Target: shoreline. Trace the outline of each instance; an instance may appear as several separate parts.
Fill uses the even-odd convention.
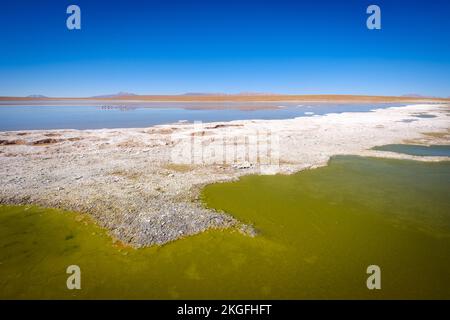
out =
[[[380,109],[367,113],[350,112],[312,117],[281,120],[237,120],[229,122],[205,123],[200,129],[193,124],[167,124],[147,128],[80,130],[41,130],[0,132],[0,140],[17,142],[0,145],[0,182],[3,187],[0,193],[0,204],[33,204],[90,214],[99,225],[108,229],[111,236],[131,246],[138,247],[163,244],[213,228],[236,228],[252,236],[254,231],[227,214],[205,208],[199,198],[201,187],[208,184],[233,180],[248,174],[261,174],[261,166],[238,157],[237,162],[220,164],[190,163],[183,158],[173,159],[173,149],[189,146],[193,138],[199,135],[211,146],[222,143],[221,136],[226,135],[233,138],[233,144],[238,147],[246,144],[238,138],[248,136],[256,131],[270,129],[271,134],[279,137],[279,166],[270,173],[289,174],[326,165],[332,156],[346,154],[427,161],[449,160],[449,157],[421,157],[367,149],[377,145],[414,141],[419,144],[450,144],[449,106],[432,104]],[[413,117],[418,111],[434,114],[436,118],[414,118],[414,122],[402,122]],[[422,134],[428,132],[440,133],[433,136]]]
[[[26,101],[32,106],[102,106],[106,105],[117,106],[126,105],[130,107],[145,107],[149,108],[158,107],[153,105],[159,103],[190,104],[199,104],[194,106],[180,106],[184,109],[195,109],[204,110],[227,109],[254,110],[267,109],[276,109],[280,106],[269,105],[279,102],[294,103],[329,104],[390,103],[420,104],[427,103],[450,103],[450,98],[422,97],[386,96],[352,95],[272,95],[212,95],[206,94],[204,95],[137,95],[106,97],[57,97],[53,98],[49,97],[42,98],[20,97],[0,97],[0,107],[5,106],[16,106],[23,105]],[[262,105],[252,106],[251,104],[270,104],[266,106]],[[166,108],[175,108],[179,106],[163,106]],[[226,106],[219,106],[223,103],[230,104]],[[239,106],[239,103],[248,105]],[[215,106],[207,104],[220,104]]]

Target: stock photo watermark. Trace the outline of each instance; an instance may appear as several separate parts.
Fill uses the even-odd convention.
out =
[[[375,290],[373,289],[380,290],[381,288],[381,270],[379,266],[377,265],[371,265],[367,267],[366,273],[370,275],[367,279],[366,284],[367,288],[370,290]]]
[[[66,273],[71,275],[66,279],[66,285],[68,290],[81,290],[81,268],[77,265],[71,265],[66,268]],[[369,290],[381,290],[381,268],[377,265],[371,265],[367,267],[366,272],[369,276],[366,281],[366,285]]]
[[[256,129],[248,128],[235,131],[235,125],[210,125],[199,122],[194,122],[193,131],[179,134],[177,133],[172,134],[171,139],[174,146],[171,152],[171,161],[176,164],[197,165],[207,165],[230,166],[237,169],[253,169],[263,174],[269,174],[278,172],[280,164],[280,147],[279,136],[275,134],[269,129]]]
[[[380,30],[381,28],[381,10],[379,6],[377,5],[371,5],[367,7],[366,13],[371,15],[367,18],[366,25],[369,30]]]
[[[81,270],[79,266],[77,265],[71,265],[67,267],[66,272],[66,273],[71,275],[67,278],[66,283],[67,289],[72,290],[80,290],[81,288]]]
[[[70,30],[80,30],[81,28],[81,10],[79,6],[75,5],[71,5],[67,7],[66,13],[71,15],[67,16],[66,23],[66,27]]]
[[[70,14],[69,15],[66,20],[66,27],[70,30],[81,30],[81,10],[79,6],[74,4],[68,6],[66,10],[66,14]],[[377,5],[369,5],[366,10],[366,14],[370,14],[366,21],[366,25],[369,30],[381,30],[381,8]]]

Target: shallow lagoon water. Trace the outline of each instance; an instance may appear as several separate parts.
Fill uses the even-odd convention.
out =
[[[231,230],[213,230],[162,246],[136,250],[114,244],[104,231],[79,214],[32,207],[14,207],[4,206],[0,208],[0,298],[269,298],[450,298],[450,201],[448,194],[450,183],[450,162],[433,163],[340,156],[332,159],[328,166],[288,176],[246,176],[235,182],[209,185],[203,190],[202,197],[208,206],[224,210],[245,222],[252,223],[260,234],[252,238]],[[82,291],[66,290],[66,267],[72,264],[80,265],[82,273]],[[380,265],[382,274],[382,290],[370,292],[366,287],[366,267],[373,264]]]
[[[89,106],[62,106],[54,105],[48,106],[0,105],[0,131],[51,129],[91,129],[114,128],[132,128],[147,127],[160,124],[174,123],[183,120],[191,122],[197,121],[208,122],[259,119],[286,119],[298,117],[320,115],[331,113],[354,112],[368,112],[375,108],[385,108],[395,106],[401,106],[401,104],[309,104],[300,105],[292,102],[252,103],[247,102],[237,103],[232,102],[222,103],[147,103],[142,105],[116,106],[105,108],[93,105]],[[254,110],[247,109],[258,108]]]
[[[386,151],[400,153],[417,156],[435,156],[450,157],[450,145],[433,145],[429,146],[421,145],[397,144],[389,144],[391,145],[386,145],[374,147],[373,150]]]

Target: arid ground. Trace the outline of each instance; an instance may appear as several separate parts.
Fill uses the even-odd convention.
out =
[[[251,174],[286,174],[325,165],[332,155],[345,154],[415,159],[423,161],[437,161],[448,158],[411,156],[388,152],[369,150],[375,146],[398,143],[433,144],[450,144],[450,106],[442,104],[417,104],[378,110],[371,112],[332,114],[283,120],[248,120],[202,124],[174,124],[132,129],[74,130],[47,130],[0,132],[0,204],[31,204],[79,211],[93,216],[100,225],[108,229],[114,238],[136,247],[165,243],[212,228],[237,228],[251,237],[254,233],[252,227],[243,224],[227,214],[206,209],[198,198],[200,188],[207,184],[236,179],[240,176]]]

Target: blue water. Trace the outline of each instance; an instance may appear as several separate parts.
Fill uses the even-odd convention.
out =
[[[437,116],[430,114],[423,113],[419,113],[417,114],[416,114],[411,115],[417,118],[434,118]]]
[[[320,115],[331,113],[354,112],[368,112],[376,108],[384,108],[400,105],[396,104],[306,104],[278,102],[269,103],[162,103],[155,102],[140,106],[105,108],[98,106],[24,106],[20,105],[8,106],[0,106],[0,131],[32,130],[39,129],[90,129],[113,128],[132,128],[147,127],[160,124],[174,123],[183,120],[191,122],[197,121],[208,122],[257,119],[286,119],[298,117]],[[250,110],[240,110],[252,107],[266,107],[266,109]],[[208,106],[216,107],[216,109],[204,109]],[[281,107],[283,108],[269,109],[267,107]],[[202,109],[192,109],[197,107]]]
[[[389,144],[391,145],[378,146],[373,148],[374,150],[387,151],[406,154],[410,155],[423,156],[445,156],[450,157],[450,145],[434,145],[430,146],[418,145],[396,144]]]

